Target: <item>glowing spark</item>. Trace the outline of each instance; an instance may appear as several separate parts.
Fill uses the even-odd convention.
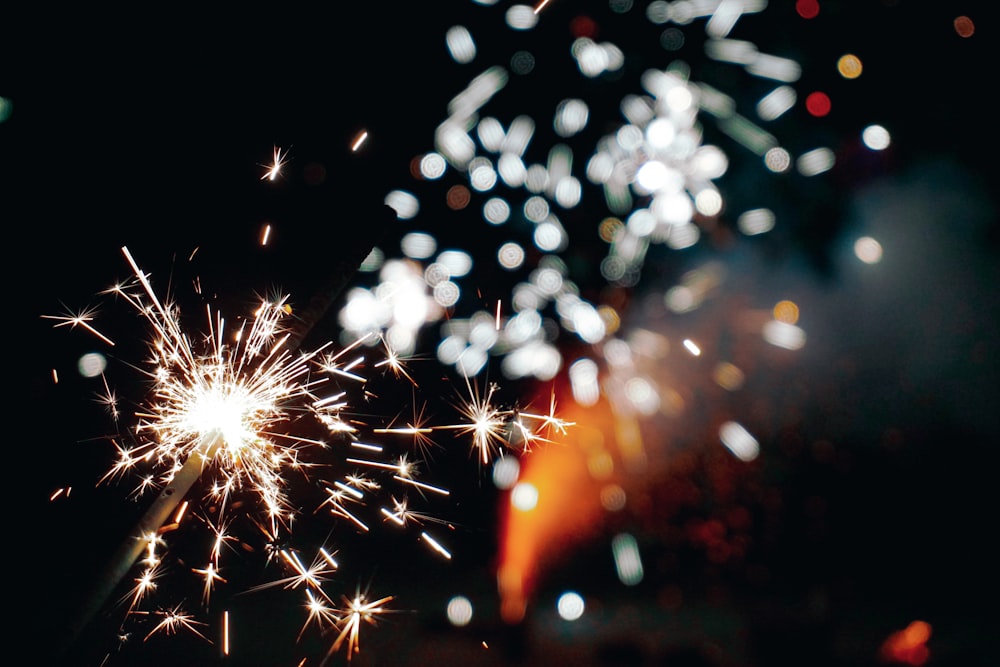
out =
[[[413,436],[414,444],[425,457],[436,444],[428,435],[435,429],[424,425],[427,423],[425,416],[426,405],[423,405],[418,411],[414,402],[412,421],[407,423],[405,427],[393,426],[395,419],[386,427],[373,429],[373,432],[379,434],[392,434],[409,435]]]
[[[421,532],[421,536],[434,550],[438,552],[446,558],[450,560],[452,557],[450,553],[438,542],[425,532]]]
[[[575,425],[575,422],[570,422],[556,416],[556,403],[555,392],[553,388],[550,398],[549,412],[543,415],[524,412],[519,413],[519,417],[535,420],[542,422],[541,428],[551,433],[566,434],[568,427]],[[527,432],[519,419],[516,425]],[[530,442],[533,439],[526,439]]]
[[[511,416],[512,411],[499,409],[491,403],[494,394],[498,388],[496,384],[490,384],[485,396],[480,396],[478,386],[474,387],[467,376],[466,382],[470,397],[462,400],[457,407],[462,415],[467,419],[467,423],[435,427],[439,429],[456,429],[465,434],[473,434],[473,451],[478,452],[480,462],[485,465],[496,455],[502,455],[504,447],[507,443],[506,435],[508,427],[507,419]]]
[[[135,579],[135,585],[130,592],[131,599],[129,610],[134,609],[139,602],[150,592],[156,588],[156,580],[159,575],[157,567],[153,566],[146,569],[142,572],[141,576]]]
[[[368,603],[359,592],[353,599],[344,598],[346,605],[342,611],[344,615],[340,622],[341,631],[329,650],[323,664],[347,642],[347,660],[351,660],[354,654],[360,652],[360,628],[363,621],[374,625],[377,621],[377,616],[388,611],[382,607],[392,600],[392,595]]]
[[[229,611],[225,610],[223,613],[223,646],[222,650],[223,654],[228,656],[230,652],[229,635]]]
[[[267,180],[274,181],[280,174],[281,169],[287,162],[287,154],[283,154],[281,149],[278,147],[274,147],[273,154],[273,160],[271,165],[267,166],[267,170],[260,180]]]
[[[332,627],[336,625],[340,620],[335,609],[328,606],[326,597],[317,598],[309,588],[305,592],[307,599],[307,603],[305,606],[308,611],[308,615],[306,620],[299,632],[299,640],[307,628],[314,622],[323,627],[327,626]]]
[[[360,148],[368,138],[368,132],[365,130],[361,131],[352,144],[351,149],[352,152],[355,152],[360,149]]]
[[[188,501],[184,501],[179,508],[176,514],[175,513],[174,523],[180,523],[183,517],[186,512],[189,505]]]
[[[146,641],[154,634],[161,631],[168,635],[174,634],[180,629],[185,629],[207,641],[210,641],[196,628],[207,624],[194,620],[192,615],[182,612],[179,605],[168,612],[156,612],[163,616],[162,620],[148,633],[144,639]]]
[[[417,488],[434,492],[443,495],[449,495],[449,491],[445,489],[420,482],[419,481],[398,475],[397,475],[392,478],[402,483],[408,484]]]
[[[205,568],[197,569],[193,569],[193,572],[204,576],[205,580],[202,599],[204,604],[208,604],[210,597],[216,581],[227,582],[224,578],[220,576],[214,563],[209,563]]]
[[[409,380],[415,387],[417,383],[407,371],[404,363],[397,351],[390,346],[383,336],[382,338],[383,343],[385,350],[386,358],[382,361],[375,364],[376,367],[388,366],[390,370],[394,373],[396,377],[404,377]]]
[[[70,313],[61,316],[47,315],[40,316],[45,319],[59,320],[59,324],[54,325],[55,328],[67,326],[71,328],[82,327],[109,345],[114,346],[114,342],[89,324],[94,318],[97,312],[97,308],[87,308],[75,313]]]

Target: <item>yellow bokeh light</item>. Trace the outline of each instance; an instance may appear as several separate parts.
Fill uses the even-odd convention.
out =
[[[863,68],[861,61],[858,57],[852,54],[845,54],[838,59],[837,64],[837,70],[840,75],[847,79],[856,79],[861,75]]]
[[[788,324],[794,324],[798,321],[799,315],[799,308],[793,301],[783,300],[776,304],[773,309],[773,316],[775,320]]]
[[[621,220],[613,217],[607,217],[599,224],[599,235],[602,240],[608,243],[613,242],[619,230],[624,226]]]

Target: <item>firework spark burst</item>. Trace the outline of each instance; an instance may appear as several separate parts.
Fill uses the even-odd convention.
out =
[[[304,485],[317,495],[314,513],[366,535],[377,522],[403,529],[419,526],[414,538],[446,561],[453,557],[448,547],[425,528],[429,524],[454,525],[415,506],[413,496],[449,498],[450,489],[424,480],[426,457],[418,459],[381,438],[404,440],[403,447],[427,454],[434,431],[446,430],[471,436],[473,449],[484,464],[510,446],[509,434],[517,431],[525,442],[540,439],[542,430],[565,429],[552,407],[548,415],[521,414],[494,405],[495,384],[483,395],[467,376],[468,396],[457,405],[464,421],[444,426],[432,425],[424,414],[426,403],[417,408],[416,381],[384,336],[369,332],[337,350],[330,341],[312,350],[295,350],[292,311],[288,297],[261,299],[252,314],[231,327],[221,313],[206,305],[204,330],[196,335],[185,328],[179,303],[161,299],[127,247],[120,248],[133,277],[100,292],[128,305],[148,328],[146,367],[139,369],[151,386],[147,397],[130,414],[135,420],[110,440],[116,455],[97,484],[108,484],[132,477],[138,480],[129,495],[135,499],[158,494],[114,560],[85,613],[83,626],[127,576],[132,585],[117,601],[125,610],[118,636],[131,637],[127,622],[145,623],[144,642],[154,636],[184,633],[207,640],[206,626],[182,601],[165,605],[154,597],[169,597],[166,572],[186,572],[197,584],[198,608],[209,612],[218,589],[231,583],[231,554],[261,549],[282,574],[245,589],[247,593],[276,588],[305,591],[307,616],[299,636],[313,625],[339,631],[330,654],[343,647],[356,654],[361,623],[372,623],[393,596],[370,602],[360,593],[339,608],[324,587],[340,566],[324,542],[310,562],[292,542],[293,525],[302,519],[302,500],[291,492]],[[413,418],[403,426],[396,417],[360,419],[353,413],[352,388],[372,399],[365,370],[374,370],[413,394]],[[112,347],[115,341],[95,326],[96,308],[58,316],[46,315],[58,327],[81,328]],[[208,545],[200,556],[171,557],[185,529],[206,533]],[[118,422],[127,414],[103,377],[104,403]],[[366,360],[367,348],[385,349],[383,361]],[[238,531],[237,525],[250,524],[250,536]],[[526,424],[531,420],[541,425],[537,434]]]

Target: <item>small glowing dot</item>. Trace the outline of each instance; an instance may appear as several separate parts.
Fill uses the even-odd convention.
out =
[[[683,344],[686,349],[694,356],[700,356],[701,351],[698,345],[693,341],[689,339],[684,339]]]
[[[403,237],[400,242],[401,249],[406,256],[415,259],[427,259],[437,251],[437,241],[432,235],[421,232],[410,232]]]
[[[537,15],[532,7],[524,4],[517,4],[510,7],[507,12],[505,17],[507,25],[514,30],[529,30],[535,27],[538,21]]]
[[[740,460],[748,462],[756,459],[759,454],[759,443],[744,427],[736,422],[729,421],[720,426],[719,436],[722,443]]]
[[[493,467],[492,478],[494,485],[499,489],[505,490],[513,488],[520,473],[520,465],[516,458],[512,457],[504,457],[497,460]]]
[[[818,117],[823,117],[829,114],[832,106],[831,101],[828,95],[822,92],[817,91],[809,94],[806,98],[805,104],[808,112],[812,115]]]
[[[737,227],[743,234],[750,235],[755,235],[765,233],[773,229],[775,222],[775,216],[773,212],[768,209],[754,209],[745,212],[740,215],[737,220]]]
[[[483,211],[483,216],[488,223],[495,225],[499,225],[505,223],[509,218],[511,212],[509,204],[503,199],[496,197],[490,199],[484,204]]]
[[[448,189],[446,196],[446,202],[449,208],[453,210],[462,210],[469,204],[471,197],[470,191],[464,185],[455,185]]]
[[[862,141],[870,150],[884,150],[890,145],[891,139],[888,131],[882,125],[871,125],[862,130]]]
[[[440,283],[434,286],[433,291],[433,297],[435,302],[446,308],[452,307],[459,301],[461,294],[461,290],[457,284],[449,280]]]
[[[785,148],[775,147],[768,150],[765,154],[764,158],[765,166],[771,171],[775,173],[782,173],[787,171],[791,167],[792,161],[791,156]]]
[[[837,64],[837,70],[845,79],[857,79],[862,73],[863,67],[860,59],[856,56],[852,54],[845,54],[838,59]]]
[[[88,353],[81,356],[78,363],[78,371],[82,376],[90,378],[99,376],[106,369],[107,363],[106,358],[102,355],[98,353]]]
[[[956,18],[953,23],[955,31],[960,37],[967,38],[972,36],[975,31],[975,26],[971,18],[963,15]]]
[[[471,621],[473,614],[473,609],[471,601],[467,598],[463,596],[456,596],[449,600],[446,611],[449,622],[456,627],[461,627],[466,625]]]
[[[723,203],[722,197],[719,192],[713,189],[706,189],[699,192],[695,198],[695,207],[700,214],[706,216],[716,216],[721,212]]]
[[[399,219],[410,219],[418,213],[420,207],[418,199],[410,192],[398,190],[393,190],[385,196],[384,203],[395,211]]]
[[[863,262],[867,264],[876,264],[882,259],[882,247],[880,243],[873,238],[865,236],[860,238],[855,241],[854,248],[855,255]]]
[[[519,267],[523,264],[525,257],[525,252],[519,244],[512,242],[507,242],[498,250],[497,257],[499,264],[504,268],[508,270],[513,270]]]
[[[444,173],[446,169],[446,162],[443,156],[439,153],[431,152],[422,157],[419,164],[420,175],[429,180],[434,180],[440,178]]]
[[[818,0],[797,0],[795,4],[795,8],[800,17],[807,19],[815,18],[819,13],[820,8]]]
[[[510,63],[511,70],[516,74],[521,75],[529,74],[534,69],[535,61],[534,55],[527,51],[518,51],[511,56]]]
[[[624,223],[618,218],[609,217],[604,219],[600,224],[598,232],[601,239],[610,244],[616,237],[620,230],[624,227]]]
[[[798,321],[799,315],[799,308],[793,301],[784,300],[777,303],[773,309],[773,316],[775,320],[790,324],[794,324]]]
[[[446,45],[451,56],[458,64],[465,64],[470,62],[476,57],[476,45],[468,29],[463,26],[457,25],[451,27],[446,33]]]
[[[616,484],[611,484],[601,489],[600,496],[600,501],[603,508],[609,511],[621,511],[626,506],[626,494],[623,488]]]
[[[516,509],[527,512],[533,510],[537,505],[539,493],[535,486],[526,482],[520,482],[513,487],[511,494],[511,502]]]
[[[564,593],[558,598],[557,605],[557,610],[561,618],[567,621],[574,621],[580,618],[584,612],[585,606],[583,598],[579,594],[569,591]]]
[[[729,391],[734,391],[739,389],[743,386],[745,379],[744,373],[736,366],[728,362],[722,362],[715,367],[713,374],[713,379],[719,386]]]

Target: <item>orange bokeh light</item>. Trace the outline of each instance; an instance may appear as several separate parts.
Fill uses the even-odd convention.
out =
[[[537,504],[532,509],[518,509],[510,501],[500,504],[500,550],[497,577],[503,621],[513,624],[522,621],[540,576],[569,550],[595,533],[603,515],[601,493],[608,479],[594,479],[590,464],[594,457],[604,452],[606,434],[615,432],[610,409],[602,404],[584,408],[567,398],[562,398],[558,412],[560,418],[574,423],[564,435],[555,435],[550,442],[536,448],[522,457],[518,482],[532,485],[538,492]],[[548,403],[549,396],[539,396],[538,403]]]

